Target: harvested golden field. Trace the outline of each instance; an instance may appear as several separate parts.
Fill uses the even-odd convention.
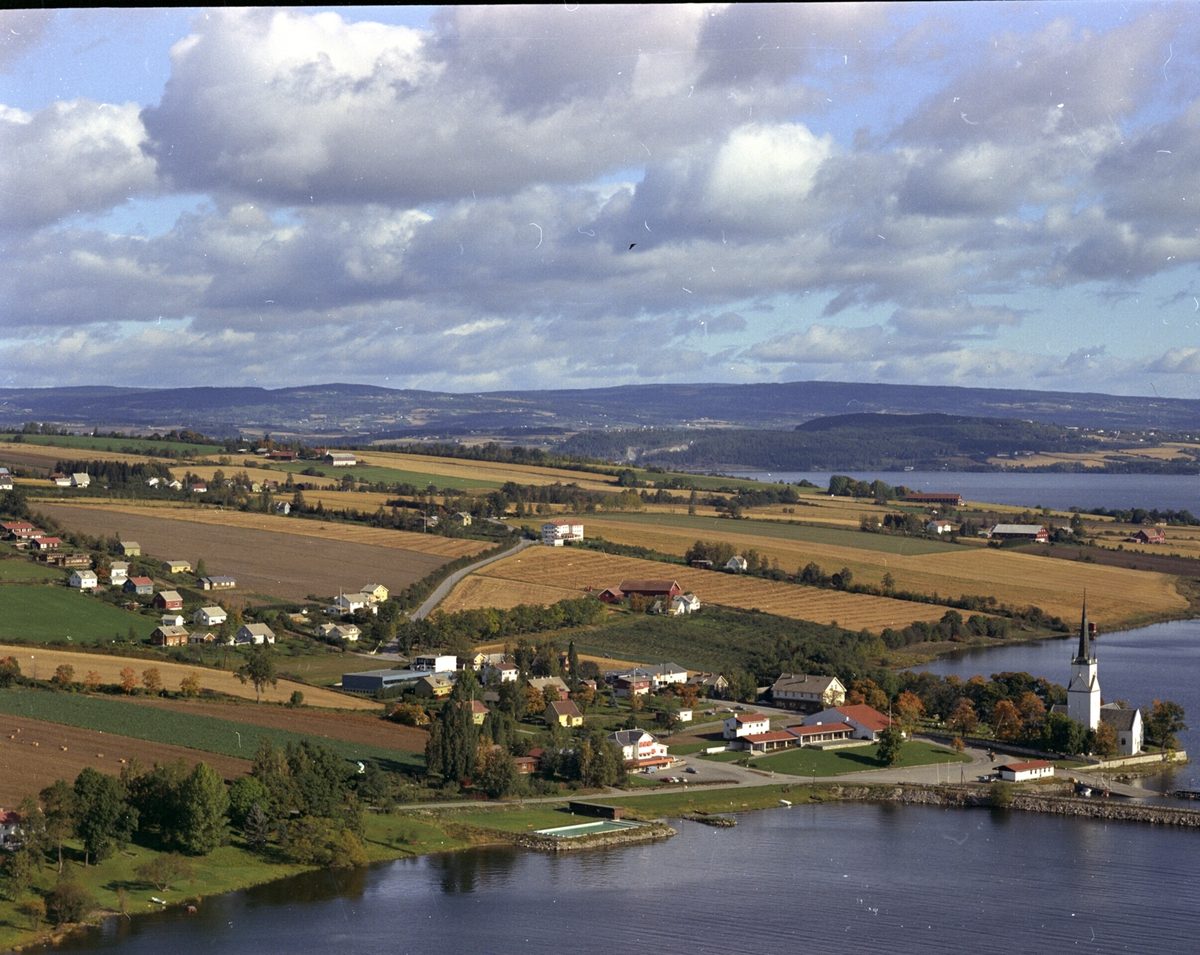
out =
[[[43,647],[0,645],[0,656],[12,655],[19,662],[24,675],[47,679],[60,664],[72,665],[77,680],[82,680],[90,670],[97,672],[104,684],[120,683],[120,671],[127,666],[133,668],[140,678],[143,671],[152,667],[159,669],[165,687],[176,690],[183,678],[194,672],[198,674],[202,688],[249,700],[255,700],[254,685],[241,683],[232,672],[178,663],[66,651]],[[281,679],[275,687],[268,686],[263,690],[262,698],[265,702],[280,703],[288,701],[293,691],[301,690],[307,705],[335,709],[378,711],[379,703],[352,695]]]
[[[166,765],[181,758],[191,767],[202,760],[230,781],[249,772],[252,764],[247,760],[165,744],[118,736],[81,728],[0,713],[0,806],[11,807],[27,796],[53,784],[58,779],[73,781],[86,765],[111,775],[117,775],[123,765],[137,759],[146,769],[157,762]]]
[[[574,589],[487,576],[480,574],[467,575],[439,605],[438,609],[447,613],[483,607],[507,609],[523,604],[546,605],[580,596],[580,591]]]
[[[517,595],[512,603],[547,603],[581,594],[589,586],[595,591],[617,586],[623,579],[674,579],[684,590],[694,592],[702,602],[762,611],[788,617],[837,624],[852,629],[874,629],[905,626],[915,620],[938,620],[946,608],[880,597],[843,593],[693,569],[653,561],[606,555],[599,552],[537,547],[489,565],[462,581],[443,605],[448,609],[452,600],[456,610],[496,605],[494,595],[507,589]],[[455,599],[458,593],[473,577],[492,578],[498,584],[479,589],[479,600]],[[532,599],[541,593],[543,600]]]
[[[68,529],[140,542],[144,554],[161,559],[205,560],[208,573],[236,577],[239,589],[225,593],[227,598],[237,603],[244,595],[257,593],[292,601],[304,601],[310,593],[326,600],[342,590],[358,588],[369,582],[382,583],[394,592],[408,586],[459,554],[474,554],[485,546],[475,541],[449,539],[359,526],[201,509],[175,510],[43,504],[38,509],[60,520]],[[425,553],[403,546],[407,544],[424,548]]]
[[[172,463],[168,459],[116,452],[78,448],[47,446],[28,443],[13,444],[9,443],[0,443],[0,463],[9,466],[13,464],[36,468],[52,470],[58,461],[72,460],[127,461],[132,464],[154,462],[161,463]],[[52,488],[54,484],[45,484]]]
[[[1188,602],[1175,590],[1174,576],[1082,562],[1060,560],[967,544],[936,554],[898,554],[840,545],[774,538],[734,532],[739,522],[719,522],[720,526],[700,534],[689,528],[605,520],[599,531],[607,540],[649,547],[660,552],[682,556],[698,537],[726,541],[743,552],[752,548],[772,559],[777,559],[781,568],[792,574],[809,561],[816,561],[828,574],[849,566],[857,581],[881,584],[884,573],[891,573],[897,589],[956,597],[964,594],[991,596],[1012,607],[1037,606],[1068,621],[1077,615],[1085,588],[1088,593],[1089,615],[1110,631],[1177,616],[1185,610]],[[1181,539],[1176,551],[1190,554],[1189,542]],[[1150,554],[1158,551],[1148,545],[1141,548]],[[866,535],[863,542],[873,543],[871,535]],[[1170,539],[1163,553],[1172,551]]]

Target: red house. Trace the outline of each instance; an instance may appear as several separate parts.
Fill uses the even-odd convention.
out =
[[[183,598],[176,591],[163,591],[156,594],[153,599],[152,605],[157,608],[169,610],[180,610],[183,606]]]
[[[1161,544],[1166,542],[1166,536],[1164,531],[1160,528],[1154,527],[1155,528],[1141,529],[1131,538],[1135,542],[1147,544]]]
[[[625,595],[620,588],[611,588],[607,588],[597,595],[599,600],[606,603],[616,603],[623,599]]]
[[[626,595],[635,594],[648,597],[661,597],[672,598],[682,593],[680,586],[675,580],[626,580],[621,582],[618,589]]]

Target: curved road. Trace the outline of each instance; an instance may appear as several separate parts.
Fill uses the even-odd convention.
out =
[[[424,618],[433,611],[436,607],[463,578],[481,567],[493,562],[513,555],[532,545],[539,543],[539,541],[528,539],[522,539],[516,546],[499,554],[484,559],[468,566],[452,574],[443,581],[420,606],[417,610],[410,614],[410,619],[418,620]]]

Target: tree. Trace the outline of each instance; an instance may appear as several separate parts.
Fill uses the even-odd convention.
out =
[[[270,833],[270,823],[263,809],[256,803],[246,815],[243,825],[243,837],[249,847],[260,852],[264,849]]]
[[[1040,734],[1040,744],[1043,749],[1066,755],[1082,754],[1087,744],[1087,731],[1081,723],[1061,713],[1049,713],[1042,724]]]
[[[18,682],[21,678],[21,672],[18,661],[12,656],[6,656],[0,659],[0,688],[7,688]]]
[[[1018,738],[1022,731],[1022,721],[1016,706],[1009,700],[1001,700],[994,705],[991,721],[992,729],[996,738],[1002,740],[1012,740]]]
[[[978,723],[978,718],[973,705],[965,698],[960,698],[955,708],[948,719],[948,727],[958,735],[969,735],[973,733]]]
[[[882,587],[885,591],[892,591],[895,586],[895,581],[893,575],[889,572],[885,572],[881,581]]]
[[[74,680],[74,668],[69,664],[60,664],[56,669],[54,675],[51,679],[51,682],[60,689],[64,690],[69,689]]]
[[[230,818],[235,826],[244,825],[255,805],[261,808],[270,807],[271,794],[265,782],[254,775],[245,775],[237,778],[232,784],[228,792]]]
[[[200,679],[197,672],[193,671],[181,679],[180,686],[180,692],[182,696],[189,698],[198,697],[201,691]]]
[[[852,682],[845,701],[849,704],[865,704],[877,710],[883,711],[887,709],[888,703],[887,695],[882,691],[874,681],[868,678],[862,678]]]
[[[1149,708],[1143,708],[1144,735],[1148,742],[1163,749],[1174,749],[1178,745],[1174,734],[1189,728],[1184,721],[1185,712],[1183,707],[1171,701],[1153,699]]]
[[[48,838],[56,845],[58,852],[58,870],[61,874],[63,866],[62,849],[63,842],[73,833],[76,804],[75,791],[64,780],[59,779],[39,792],[39,799],[46,822]]]
[[[143,671],[142,676],[142,685],[153,695],[157,695],[162,692],[163,684],[161,674],[157,667],[151,667]]]
[[[26,847],[14,852],[6,853],[0,863],[0,882],[8,899],[15,902],[28,890],[31,879],[34,862],[32,851]]]
[[[75,781],[74,792],[76,798],[75,831],[85,848],[85,868],[91,857],[102,858],[114,844],[122,845],[128,842],[137,827],[138,813],[127,802],[124,787],[116,777],[103,774],[90,767],[85,767]]]
[[[131,667],[127,666],[120,671],[120,687],[127,695],[132,693],[137,684],[137,678],[136,671]]]
[[[221,776],[204,762],[198,762],[182,785],[179,792],[180,828],[180,841],[185,851],[194,854],[207,854],[220,846],[226,834],[225,816],[231,804]]]
[[[23,901],[17,906],[17,910],[28,920],[30,931],[37,931],[47,914],[45,902],[39,898],[31,898]]]
[[[102,679],[99,673],[93,670],[89,670],[84,680],[83,685],[86,692],[93,693],[98,691],[102,683]]]
[[[245,685],[248,681],[254,685],[256,692],[256,702],[261,700],[261,690],[269,684],[273,686],[277,685],[278,680],[274,660],[272,654],[264,644],[253,648],[249,655],[236,672],[236,676]]]
[[[79,922],[96,907],[96,902],[87,889],[66,876],[60,878],[54,889],[45,896],[46,911],[54,918],[56,925]]]
[[[1113,757],[1118,751],[1118,742],[1117,731],[1111,724],[1101,721],[1092,733],[1090,749],[1092,753],[1103,758]]]
[[[520,780],[515,761],[511,753],[504,749],[488,751],[479,761],[474,781],[475,785],[487,793],[490,798],[496,799],[508,797],[516,791]]]
[[[203,557],[199,557],[196,563],[194,572],[197,578],[202,578],[207,576],[207,570],[206,563]]]
[[[160,853],[153,858],[135,867],[134,872],[138,878],[151,883],[161,892],[169,891],[171,884],[184,880],[190,880],[193,876],[193,869],[191,863],[176,851],[169,853]]]
[[[903,743],[903,733],[897,726],[891,726],[882,731],[879,735],[879,743],[876,755],[878,760],[886,766],[892,766],[900,759]]]
[[[925,708],[920,698],[912,692],[904,691],[897,698],[895,708],[896,714],[903,727],[907,732],[911,733],[925,713]]]

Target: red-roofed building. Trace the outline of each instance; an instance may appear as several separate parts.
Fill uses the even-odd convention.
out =
[[[601,591],[597,596],[600,601],[607,603],[617,603],[626,596],[620,588],[610,588]]]
[[[62,544],[62,539],[55,537],[43,537],[45,536],[31,539],[31,548],[35,551],[45,551],[58,549]]]
[[[849,723],[829,723],[810,726],[799,725],[788,727],[787,732],[791,733],[797,740],[799,746],[816,745],[853,739],[854,729]]]
[[[784,730],[752,734],[740,737],[738,742],[742,748],[754,753],[763,753],[775,750],[788,748],[796,744],[797,740],[796,736]]]
[[[671,598],[683,593],[677,581],[669,580],[626,580],[621,582],[618,589],[626,595],[636,594],[648,597],[664,597]]]
[[[153,593],[153,582],[150,578],[141,576],[136,576],[127,578],[123,586],[123,591],[137,595],[148,595]]]
[[[725,720],[723,735],[725,739],[730,740],[740,739],[746,736],[770,732],[770,718],[761,714],[755,714],[737,713]]]
[[[815,726],[838,723],[848,724],[854,729],[853,738],[871,741],[877,741],[879,733],[893,725],[899,726],[886,715],[865,704],[851,704],[828,709],[812,715],[803,720],[803,726]]]
[[[1033,760],[1021,762],[1010,763],[997,767],[997,771],[1003,781],[1018,782],[1055,776],[1053,763],[1043,760]]]
[[[1146,544],[1162,544],[1166,542],[1166,534],[1161,528],[1153,527],[1149,528],[1141,529],[1134,534],[1130,541]]]

